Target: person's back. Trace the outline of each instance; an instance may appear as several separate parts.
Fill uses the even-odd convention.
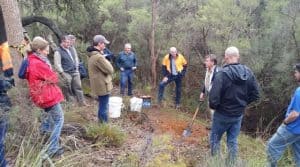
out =
[[[252,71],[246,66],[239,63],[235,63],[233,64],[229,64],[224,66],[222,70],[216,74],[215,80],[213,82],[217,83],[215,87],[212,90],[210,94],[210,106],[217,110],[215,111],[224,114],[222,115],[231,116],[235,116],[237,117],[242,115],[244,111],[246,106],[253,101],[259,98],[258,93],[258,88],[254,85],[256,85],[256,81]],[[218,90],[222,92],[220,97]],[[218,88],[222,85],[222,89]],[[218,83],[223,83],[221,84]]]
[[[220,141],[225,131],[227,136],[228,158],[228,166],[235,162],[237,157],[238,149],[238,143],[237,139],[240,132],[241,124],[245,107],[250,103],[259,98],[258,85],[252,71],[247,67],[239,63],[240,57],[238,49],[235,47],[230,47],[225,50],[224,62],[228,65],[225,65],[223,69],[217,73],[213,81],[211,89],[209,95],[209,104],[211,108],[215,110],[211,130],[210,139],[211,153],[213,156],[220,153]]]

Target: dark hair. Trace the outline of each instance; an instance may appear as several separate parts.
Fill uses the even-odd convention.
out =
[[[295,65],[294,64],[294,69],[298,71],[299,73],[300,71],[300,63],[299,63]]]
[[[217,65],[217,56],[213,54],[208,54],[210,55],[206,55],[205,58],[209,58],[210,60],[214,62],[214,65]]]
[[[59,42],[59,43],[63,43],[62,42],[69,39],[68,36],[69,35],[62,35],[61,37],[60,35]]]

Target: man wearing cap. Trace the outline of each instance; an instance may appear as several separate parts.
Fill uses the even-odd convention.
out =
[[[132,96],[133,94],[132,92],[134,72],[136,70],[137,66],[137,62],[135,53],[131,51],[131,45],[130,43],[126,43],[124,46],[124,51],[120,52],[118,58],[117,56],[116,64],[117,66],[120,70],[121,71],[120,76],[120,93],[123,97],[124,96],[126,84],[127,84],[128,81],[128,96]]]
[[[10,53],[9,52],[9,46],[7,41],[7,37],[5,28],[4,19],[1,7],[0,5],[0,62],[1,66],[0,73],[0,167],[4,167],[6,166],[5,153],[4,143],[8,122],[8,111],[9,111],[11,107],[11,103],[10,99],[7,94],[7,92],[12,86],[14,82],[12,77],[13,75],[13,66]]]
[[[65,83],[66,89],[68,89],[64,92],[66,93],[66,97],[69,101],[73,99],[72,95],[76,95],[78,101],[81,106],[88,106],[88,105],[85,100],[81,84],[80,74],[78,69],[79,63],[78,56],[76,51],[71,44],[71,39],[70,41],[69,36],[65,35],[60,38],[60,45],[57,49],[54,54],[54,65],[56,69],[63,78]]]
[[[160,104],[163,98],[163,97],[165,86],[174,81],[176,85],[176,89],[175,108],[178,109],[179,107],[181,95],[181,85],[182,79],[185,75],[187,67],[187,62],[184,57],[183,55],[178,53],[176,48],[171,46],[169,54],[165,55],[163,59],[162,64],[163,80],[161,81],[159,85],[158,98],[158,103]]]
[[[98,118],[100,123],[107,123],[108,121],[108,103],[110,94],[113,87],[112,80],[112,75],[114,72],[113,66],[111,64],[105,57],[103,51],[105,49],[105,45],[110,43],[109,42],[103,35],[96,35],[93,39],[93,46],[87,48],[88,56],[89,57],[88,62],[88,70],[89,74],[92,93],[92,94],[98,98],[99,105],[98,112]]]

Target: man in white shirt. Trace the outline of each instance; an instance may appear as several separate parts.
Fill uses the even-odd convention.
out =
[[[212,82],[216,73],[220,70],[220,67],[217,66],[217,59],[216,55],[212,54],[206,55],[204,63],[206,67],[206,71],[204,85],[200,94],[199,100],[202,101],[204,101],[206,96],[208,96],[209,93],[212,86]],[[213,117],[214,110],[212,109],[208,109],[210,110],[211,118]]]

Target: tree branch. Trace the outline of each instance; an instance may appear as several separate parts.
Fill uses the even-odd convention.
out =
[[[45,25],[46,26],[50,29],[51,29],[59,40],[61,35],[62,37],[63,33],[56,24],[56,23],[49,19],[45,17],[41,16],[26,16],[28,17],[23,17],[22,19],[22,23],[23,27],[24,27],[33,23],[38,22]]]

